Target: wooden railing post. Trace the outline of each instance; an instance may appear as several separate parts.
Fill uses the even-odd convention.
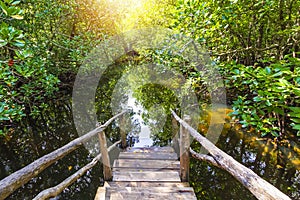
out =
[[[126,127],[125,117],[123,114],[120,118],[120,129],[121,141],[121,145],[122,149],[125,149],[127,146],[126,136],[126,132],[124,131],[126,131],[125,127]]]
[[[112,178],[112,172],[110,162],[110,160],[107,147],[107,143],[105,133],[106,132],[102,131],[98,134],[100,145],[100,149],[102,157],[103,168],[104,180],[107,181],[111,180]]]
[[[179,143],[179,126],[177,121],[173,115],[172,116],[172,130],[173,134],[172,139],[172,145],[174,149],[178,156],[180,154]]]
[[[190,161],[189,157],[190,139],[190,134],[188,130],[186,129],[181,125],[180,128],[180,176],[182,181],[184,182],[188,182],[189,180],[189,161]],[[187,123],[189,124],[191,122],[191,118],[188,116],[184,116],[183,120]]]

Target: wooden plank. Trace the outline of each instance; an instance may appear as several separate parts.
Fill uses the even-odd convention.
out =
[[[178,157],[176,153],[157,152],[139,153],[141,152],[139,152],[121,152],[119,156],[120,159],[139,159],[156,160],[178,160]]]
[[[180,162],[178,161],[177,154],[174,153],[174,149],[170,147],[152,147],[150,148],[130,148],[128,152],[124,152],[120,153],[119,159],[115,160],[113,167],[113,181],[109,182],[105,182],[105,187],[98,189],[100,194],[97,193],[96,197],[100,197],[106,200],[119,200],[136,199],[151,200],[155,199],[174,200],[197,200],[193,188],[189,187],[189,182],[181,182],[180,175]]]
[[[175,152],[173,148],[168,146],[166,147],[140,147],[142,148],[136,147],[130,147],[125,150],[128,152],[132,152],[147,153],[156,152],[169,153],[173,153]]]
[[[164,169],[179,169],[180,167],[180,163],[179,161],[163,160],[146,160],[128,159],[118,159],[114,161],[114,163],[113,167],[116,168],[127,168],[146,169],[159,169],[163,168]]]
[[[176,172],[151,172],[153,173],[145,172],[114,172],[113,179],[113,181],[147,181],[151,182],[155,181],[170,182],[180,182],[180,178],[178,173]]]
[[[160,194],[154,193],[131,193],[114,193],[110,195],[112,196],[106,196],[106,200],[140,200],[138,199],[147,200],[161,199],[168,200],[197,200],[197,199],[193,193],[169,193],[171,194],[165,193]]]
[[[189,183],[187,182],[142,182],[130,181],[126,182],[126,181],[121,182],[115,181],[117,182],[107,182],[107,185],[111,187],[189,187]]]
[[[106,193],[105,195],[106,199],[112,199],[112,200],[116,199],[120,200],[121,199],[152,199],[159,199],[161,198],[169,200],[170,199],[174,200],[175,199],[184,199],[191,200],[196,199],[193,189],[194,188],[186,187],[182,188],[162,187],[157,187],[153,188],[149,187],[128,187],[120,188],[108,187],[110,188],[106,188]]]
[[[131,168],[113,168],[113,172],[146,172],[150,173],[155,172],[178,172],[180,175],[180,169],[178,168],[173,169],[171,168],[163,168],[153,169],[151,168],[147,169]]]
[[[141,192],[148,193],[159,193],[157,194],[166,193],[185,193],[194,192],[193,188],[191,187],[106,187],[106,192],[131,192],[136,193],[134,192],[143,193]]]

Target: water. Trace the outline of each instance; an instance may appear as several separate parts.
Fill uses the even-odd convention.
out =
[[[132,120],[138,122],[140,126],[140,132],[135,136],[138,137],[137,142],[136,142],[132,145],[135,147],[148,147],[153,145],[153,141],[150,136],[150,134],[151,132],[149,127],[144,120],[141,115],[142,111],[143,113],[143,108],[141,104],[132,96],[132,93],[129,93],[128,97],[128,101],[127,106],[131,108],[132,108],[133,113],[136,113],[132,116]],[[134,137],[134,135],[129,135],[129,137]]]
[[[242,132],[239,127],[230,128],[227,123],[216,145],[223,150],[286,193],[293,199],[300,199],[300,169],[299,160],[300,156],[299,145],[299,138],[295,137],[291,137],[275,144],[273,140],[257,138],[255,132]],[[44,113],[37,119],[26,118],[22,123],[15,127],[13,132],[0,140],[0,179],[27,165],[36,159],[62,146],[72,140],[78,137],[73,123],[71,111],[70,102],[62,102],[60,103],[54,103],[48,111]],[[245,188],[226,172],[199,161],[191,159],[191,185],[193,186],[198,199],[256,199]],[[38,176],[25,185],[8,198],[9,200],[22,199],[31,199],[42,190],[56,185],[85,165],[93,158],[86,148],[82,147],[54,164]],[[79,199],[86,200],[93,199],[98,186],[103,185],[102,172],[102,166],[99,164],[67,189],[55,199]],[[133,105],[133,99],[128,104],[133,107],[136,114],[132,116],[132,120],[138,120],[141,126],[139,141],[134,144],[134,146],[144,146],[151,145],[155,141],[149,138],[150,133],[141,117],[141,105]],[[117,140],[118,127],[114,125],[108,128],[112,138]],[[200,150],[199,144],[195,142],[191,145],[196,151]],[[205,126],[200,128],[205,130]]]

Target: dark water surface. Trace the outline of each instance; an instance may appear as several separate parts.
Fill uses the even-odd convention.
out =
[[[300,199],[300,160],[299,139],[296,138],[276,143],[272,140],[262,139],[257,138],[254,133],[243,132],[234,128],[230,128],[224,130],[217,144],[220,148],[286,193],[293,199]],[[51,110],[42,114],[36,119],[25,119],[20,126],[14,128],[14,131],[4,138],[0,139],[0,180],[17,170],[27,165],[42,156],[62,146],[72,140],[78,137],[73,122],[70,103],[57,103],[53,104]],[[191,183],[197,195],[198,199],[256,199],[233,178],[228,173],[197,160],[191,159]],[[48,168],[38,176],[18,190],[8,198],[12,200],[19,199],[31,199],[44,189],[57,185],[62,181],[92,160],[93,156],[83,146],[69,155],[65,157]],[[102,166],[99,164],[67,189],[59,196],[53,199],[72,199],[93,200],[98,186],[103,185],[102,174]],[[192,146],[198,151],[199,145],[194,142]]]

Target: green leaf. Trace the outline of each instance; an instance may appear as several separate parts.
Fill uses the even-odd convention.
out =
[[[271,106],[273,104],[268,100],[267,99],[266,104],[267,106]]]
[[[14,6],[19,4],[21,1],[15,1],[11,3],[11,5],[15,5]]]
[[[299,124],[292,126],[292,128],[296,130],[300,130],[300,124]]]
[[[283,109],[276,107],[274,107],[273,110],[274,112],[279,114],[284,115],[285,114]]]
[[[15,19],[21,20],[25,18],[24,17],[20,15],[12,15],[11,17]]]
[[[16,7],[9,7],[7,10],[7,15],[10,16],[18,14],[20,11],[20,9]]]
[[[17,47],[24,47],[25,45],[25,41],[21,40],[17,40],[11,43],[13,44],[13,45]]]
[[[279,82],[281,86],[289,86],[290,84],[288,81],[282,78],[278,80],[280,81]]]
[[[298,88],[293,88],[293,90],[294,94],[300,97],[300,89]]]
[[[7,41],[0,39],[0,47],[6,46],[8,43]]]
[[[238,75],[240,74],[240,70],[238,69],[234,69],[233,72]]]
[[[300,113],[300,107],[287,107],[294,112]]]
[[[272,77],[282,76],[283,73],[281,72],[282,71],[278,72],[272,75]]]
[[[300,125],[300,119],[296,118],[291,118],[292,121],[296,123],[299,123]]]
[[[275,137],[279,137],[279,134],[275,131],[271,131],[271,134]]]
[[[0,6],[5,14],[6,16],[8,14],[7,10],[8,10],[7,6],[1,1],[0,2]]]
[[[7,121],[11,119],[9,118],[4,116],[0,116],[0,121]]]
[[[265,70],[267,74],[270,74],[271,73],[271,69],[268,67],[266,67]]]
[[[300,113],[299,113],[292,112],[288,114],[292,117],[300,118]]]
[[[260,102],[261,100],[262,99],[258,96],[257,96],[252,99],[256,102]]]

